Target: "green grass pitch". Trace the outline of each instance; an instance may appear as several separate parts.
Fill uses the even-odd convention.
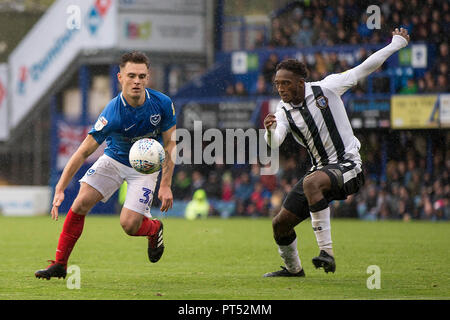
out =
[[[282,263],[273,240],[270,219],[230,219],[210,218],[206,220],[188,221],[178,218],[163,218],[166,250],[160,261],[155,264],[149,262],[147,256],[147,242],[145,238],[127,236],[121,229],[118,216],[92,216],[87,217],[83,233],[70,258],[69,265],[77,265],[80,269],[80,289],[68,289],[66,280],[60,279],[43,280],[34,278],[34,271],[47,265],[47,259],[54,259],[57,242],[65,217],[56,222],[49,217],[0,217],[0,300],[59,299],[96,299],[120,300],[124,299],[169,300],[280,300],[345,299],[450,299],[450,224],[446,222],[402,222],[398,221],[370,222],[332,219],[332,234],[337,266],[336,273],[332,274],[313,267],[311,259],[319,253],[309,219],[296,227],[300,255],[306,274],[306,278],[262,278],[263,273],[277,270]],[[368,289],[367,281],[371,274],[366,271],[371,264],[380,267],[380,289]]]

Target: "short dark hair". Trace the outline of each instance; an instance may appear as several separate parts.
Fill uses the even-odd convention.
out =
[[[144,53],[137,51],[132,51],[134,52],[129,52],[124,54],[121,56],[119,66],[120,64],[120,68],[122,68],[127,64],[125,63],[130,62],[140,64],[145,64],[149,69],[150,65],[149,59]]]
[[[281,70],[281,69],[290,71],[298,75],[304,79],[306,79],[307,78],[309,73],[307,68],[305,64],[295,59],[286,59],[282,61],[276,66],[276,71]]]

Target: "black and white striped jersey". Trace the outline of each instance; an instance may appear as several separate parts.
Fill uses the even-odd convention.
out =
[[[344,73],[331,75],[320,81],[305,83],[305,98],[302,104],[294,105],[280,101],[275,112],[277,123],[276,128],[273,132],[271,147],[277,147],[282,143],[288,132],[292,134],[295,140],[307,149],[314,169],[318,169],[328,164],[333,164],[350,160],[361,165],[361,160],[359,152],[360,146],[359,140],[355,137],[342,100],[340,96],[348,89],[356,84],[357,79],[351,70]]]
[[[340,96],[350,88],[356,85],[358,81],[366,77],[377,69],[394,53],[408,45],[408,39],[395,33],[390,44],[372,54],[361,64],[343,73],[330,75],[318,82],[305,83],[305,99],[301,105],[295,106],[280,101],[275,112],[276,122],[276,127],[270,129],[271,135],[269,142],[267,130],[264,138],[272,148],[278,147],[284,140],[288,132],[292,133],[297,142],[306,147],[311,157],[313,168],[320,168],[326,165],[346,161],[352,161],[357,164],[361,164],[361,159],[359,153],[360,143],[354,135],[342,100]]]

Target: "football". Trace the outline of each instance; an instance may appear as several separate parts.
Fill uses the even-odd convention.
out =
[[[165,159],[165,154],[164,150],[162,146],[159,142],[154,139],[150,138],[144,138],[135,142],[132,146],[129,153],[129,161],[132,167],[137,171],[144,174],[149,174],[154,173],[160,170]]]

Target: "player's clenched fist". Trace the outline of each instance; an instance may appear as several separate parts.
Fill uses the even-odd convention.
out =
[[[270,114],[270,113],[265,117],[264,122],[264,127],[267,129],[265,130],[274,129],[276,126],[276,118],[274,114]],[[272,126],[273,124],[273,128]]]
[[[400,29],[396,28],[395,29],[392,33],[393,37],[395,35],[399,35],[406,39],[409,43],[410,37],[408,33],[408,30],[404,28],[401,27]]]

